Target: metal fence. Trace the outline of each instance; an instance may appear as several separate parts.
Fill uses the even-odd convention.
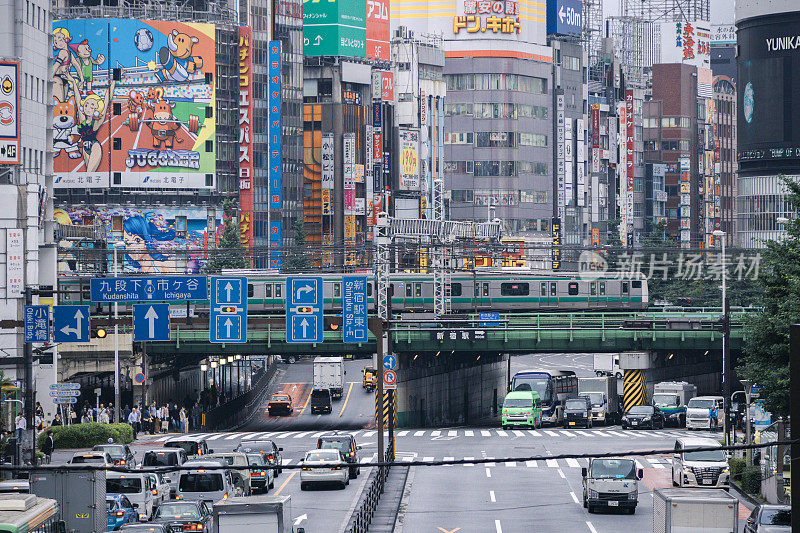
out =
[[[370,475],[371,479],[369,485],[363,493],[358,506],[354,510],[348,525],[347,533],[367,533],[383,492],[390,469],[391,465],[380,466]],[[385,462],[390,462],[394,460],[394,444],[390,439],[384,459]]]
[[[277,364],[274,362],[269,365],[264,373],[254,382],[250,390],[238,397],[218,406],[205,414],[203,425],[204,431],[218,431],[235,428],[247,421],[262,402],[267,390],[267,386],[276,372]]]

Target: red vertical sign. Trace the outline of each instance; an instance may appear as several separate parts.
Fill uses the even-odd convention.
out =
[[[238,162],[239,168],[240,242],[244,247],[251,247],[253,240],[252,220],[253,216],[253,176],[251,127],[252,61],[252,31],[251,27],[239,26],[238,54],[239,60],[239,152]]]
[[[592,107],[591,119],[592,123],[592,149],[599,149],[600,145],[600,112],[598,104],[593,104]]]
[[[366,3],[366,57],[369,59],[376,59],[385,61],[389,61],[390,57],[390,27],[389,0],[367,0]]]
[[[633,116],[633,90],[626,90],[626,156],[628,192],[633,191],[634,161],[633,153],[634,147]]]

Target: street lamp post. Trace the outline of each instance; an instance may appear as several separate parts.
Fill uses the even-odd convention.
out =
[[[721,240],[722,266],[722,374],[724,406],[724,421],[723,426],[726,445],[730,444],[729,426],[730,410],[730,404],[729,357],[730,334],[728,302],[727,295],[727,269],[726,246],[726,232],[719,230],[714,230],[713,235]]]
[[[114,329],[114,413],[114,422],[121,422],[120,417],[120,381],[119,377],[120,371],[119,355],[118,320],[118,304],[115,300],[114,305],[114,316],[115,320]],[[114,277],[118,277],[118,267],[117,252],[120,245],[124,246],[124,241],[115,241],[113,245]]]
[[[753,384],[751,380],[742,379],[741,382],[744,388],[746,402],[745,409],[746,431],[746,444],[751,445],[751,424],[749,410],[751,399],[751,389]],[[752,466],[752,449],[746,449],[746,462],[747,466]]]

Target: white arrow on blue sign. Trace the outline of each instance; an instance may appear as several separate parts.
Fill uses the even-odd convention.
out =
[[[90,340],[90,313],[88,304],[78,306],[53,306],[53,334],[54,342],[63,342],[67,343],[72,342],[88,343]]]
[[[52,390],[80,390],[80,383],[53,383],[48,387]]]
[[[383,357],[383,367],[387,370],[394,370],[396,366],[397,362],[396,357],[392,355],[387,355]]]
[[[230,278],[222,277],[211,277],[211,309],[210,342],[215,343],[245,343],[247,339],[247,278],[243,277]]]
[[[286,343],[318,343],[323,341],[323,281],[321,277],[288,277],[286,281]]]
[[[133,341],[170,341],[170,327],[169,304],[133,304]]]

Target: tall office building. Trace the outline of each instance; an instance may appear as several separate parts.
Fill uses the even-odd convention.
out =
[[[736,31],[734,25],[716,25],[712,27],[711,50],[711,66],[713,75],[714,103],[713,109],[714,117],[714,168],[715,188],[719,186],[719,191],[714,191],[719,204],[714,206],[715,228],[717,218],[720,222],[718,229],[725,232],[726,245],[731,246],[737,245],[737,192],[738,162],[736,156],[737,139],[736,72]]]

